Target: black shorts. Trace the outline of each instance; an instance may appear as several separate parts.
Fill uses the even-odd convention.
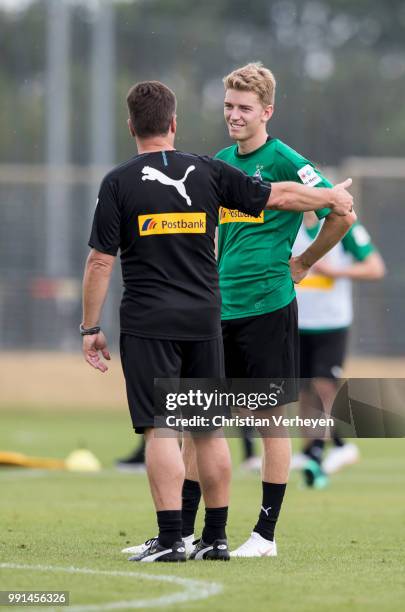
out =
[[[270,378],[282,380],[289,379],[290,390],[286,395],[286,402],[295,401],[297,397],[297,380],[299,376],[299,344],[297,303],[295,298],[290,304],[278,310],[258,316],[222,321],[222,326],[225,360],[225,370],[227,378]]]
[[[127,334],[120,334],[120,349],[121,359],[126,385],[129,408],[134,429],[138,433],[142,433],[148,428],[154,427],[154,419],[156,415],[154,404],[154,378],[224,378],[224,363],[223,346],[221,337],[205,341],[180,341],[137,337]]]
[[[338,380],[342,375],[342,368],[345,356],[348,334],[348,328],[336,330],[314,333],[300,333],[300,363],[301,373],[300,373],[302,379],[318,378],[324,378]]]

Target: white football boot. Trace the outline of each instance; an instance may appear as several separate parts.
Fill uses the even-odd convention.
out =
[[[360,455],[358,447],[352,443],[347,443],[340,447],[335,447],[331,449],[322,464],[323,471],[327,474],[333,474],[339,471],[346,466],[354,464],[359,461]]]
[[[145,552],[150,546],[151,540],[156,539],[156,537],[150,539],[139,545],[129,547],[121,550],[122,554],[139,555]],[[186,556],[188,557],[194,549],[193,543],[195,540],[194,534],[191,535],[183,538],[183,540],[185,547]]]
[[[238,548],[230,553],[230,557],[242,557],[246,558],[251,557],[273,557],[277,556],[277,552],[276,541],[269,541],[256,532],[252,532],[248,540],[245,542]]]

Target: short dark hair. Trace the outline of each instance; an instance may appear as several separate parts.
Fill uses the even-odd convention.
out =
[[[162,83],[158,81],[144,81],[136,84],[130,89],[127,95],[127,102],[130,118],[136,135],[140,137],[146,137],[158,135],[163,135],[168,133],[171,121],[176,111],[176,98],[174,92]]]

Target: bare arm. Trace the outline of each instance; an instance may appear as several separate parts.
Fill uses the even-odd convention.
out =
[[[272,188],[271,193],[265,208],[272,210],[280,210],[302,212],[324,208],[330,208],[336,215],[347,215],[353,209],[353,199],[350,193],[346,190],[352,183],[351,179],[348,179],[342,183],[336,185],[332,188],[314,188],[305,186],[295,182],[286,182],[272,183]]]
[[[298,283],[305,277],[311,267],[339,242],[356,220],[356,216],[354,212],[350,212],[348,215],[342,216],[332,213],[327,216],[317,237],[314,241],[300,256],[291,258],[290,262],[291,274],[294,282]]]
[[[318,262],[314,267],[314,271],[330,278],[348,278],[352,280],[379,280],[385,276],[385,266],[382,256],[377,252],[372,252],[362,261],[357,261],[343,268],[336,268],[325,262]]]
[[[91,328],[99,325],[103,305],[107,295],[110,279],[116,257],[92,249],[86,262],[83,281],[83,318],[82,323],[85,328]],[[100,350],[105,359],[110,360],[110,354],[107,347],[107,342],[102,330],[97,334],[83,336],[83,352],[85,360],[93,367],[104,373],[108,368],[99,355]]]

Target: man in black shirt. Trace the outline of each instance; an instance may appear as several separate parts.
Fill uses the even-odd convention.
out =
[[[129,112],[128,127],[137,144],[138,154],[109,172],[101,184],[89,245],[92,249],[87,260],[83,284],[83,320],[81,327],[85,360],[93,367],[104,373],[108,368],[100,356],[110,360],[106,339],[99,326],[100,317],[116,255],[120,249],[124,290],[120,313],[121,328],[120,351],[132,421],[136,433],[146,433],[146,464],[159,527],[159,536],[151,540],[142,552],[130,559],[136,561],[184,561],[186,557],[181,534],[181,491],[184,478],[184,467],[176,438],[159,436],[156,429],[153,396],[154,378],[222,378],[224,371],[220,318],[220,298],[214,247],[214,238],[220,204],[256,217],[265,209],[312,210],[327,206],[343,216],[352,209],[352,198],[345,190],[351,180],[331,189],[311,189],[297,183],[281,183],[267,185],[218,160],[177,151],[174,147],[176,127],[176,100],[172,91],[160,83],[151,81],[137,84],[130,91],[127,98]],[[206,507],[205,525],[201,540],[192,556],[196,559],[229,559],[225,530],[227,516],[231,467],[228,446],[223,438],[206,435],[194,438],[200,481]]]

